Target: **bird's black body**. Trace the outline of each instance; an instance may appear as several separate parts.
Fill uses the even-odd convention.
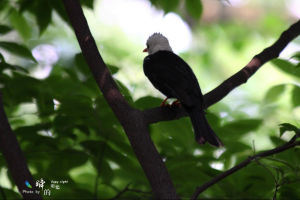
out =
[[[143,66],[145,74],[154,86],[156,88],[165,95],[169,98],[175,98],[179,100],[184,108],[190,116],[193,127],[195,133],[196,141],[201,144],[205,143],[206,141],[212,145],[217,146],[222,146],[222,143],[215,134],[209,125],[206,119],[204,114],[203,103],[203,96],[197,80],[192,70],[185,61],[171,51],[159,51],[145,57]]]

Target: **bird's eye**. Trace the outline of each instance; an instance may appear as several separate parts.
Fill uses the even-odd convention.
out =
[[[146,44],[147,48],[149,48],[149,44],[148,43]]]

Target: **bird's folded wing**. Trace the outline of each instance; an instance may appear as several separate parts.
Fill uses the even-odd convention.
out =
[[[202,101],[202,96],[200,88],[196,78],[193,72],[189,66],[180,57],[175,54],[171,52],[164,52],[160,52],[159,51],[160,55],[154,55],[148,59],[146,58],[144,62],[144,71],[146,75],[155,87],[168,96],[174,97],[178,99],[187,106],[192,106],[199,102],[199,97]]]

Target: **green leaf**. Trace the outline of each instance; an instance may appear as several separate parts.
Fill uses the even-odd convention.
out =
[[[1,73],[4,69],[8,69],[21,72],[28,73],[29,73],[28,70],[22,67],[17,65],[13,65],[5,62],[5,59],[1,53],[0,54],[0,71]]]
[[[20,66],[16,65],[12,65],[5,62],[1,62],[0,60],[0,71],[4,70],[5,69],[10,69],[16,71],[22,72],[24,73],[28,73],[30,72],[26,69]],[[1,56],[2,56],[0,53],[0,59],[2,59]]]
[[[296,177],[293,179],[297,181],[291,181],[291,183],[287,183],[282,185],[280,188],[279,197],[278,199],[299,199],[300,197],[300,190],[298,189],[299,187],[299,179],[298,181]]]
[[[287,131],[292,131],[296,133],[299,133],[300,129],[295,126],[291,124],[287,123],[283,123],[279,125],[280,127],[280,137]]]
[[[280,138],[277,137],[279,136],[271,136],[270,138],[273,143],[277,146],[282,145],[286,143],[286,141],[285,141]]]
[[[49,2],[49,3],[55,10],[65,22],[69,23],[69,20],[64,7],[63,2],[64,1],[56,0],[51,0],[47,2]]]
[[[80,4],[83,5],[84,5],[89,8],[92,9],[93,9],[93,6],[94,0],[80,0]]]
[[[21,2],[20,0],[20,5],[19,12],[22,13],[27,10],[30,10],[36,2],[37,1],[27,0],[22,0]]]
[[[5,34],[11,31],[12,30],[11,27],[4,25],[0,25],[0,34]]]
[[[268,103],[272,103],[278,100],[281,95],[282,95],[286,88],[286,85],[284,84],[280,84],[282,85],[278,85],[274,86],[268,90],[265,96],[264,100]]]
[[[300,78],[300,70],[299,66],[297,69],[296,65],[286,60],[282,59],[275,59],[271,61],[273,64],[281,70],[290,75],[294,76],[298,78]]]
[[[292,93],[292,97],[291,99],[294,106],[295,107],[300,106],[300,87],[296,85],[293,87]]]
[[[243,120],[238,120],[225,124],[222,128],[224,132],[224,136],[225,135],[231,138],[234,137],[242,137],[245,133],[256,130],[262,123],[262,120],[260,119],[245,119]],[[220,130],[219,132],[221,132]]]
[[[118,72],[119,68],[115,66],[110,64],[106,64],[106,66],[110,69],[108,70],[112,73],[110,74],[114,74]]]
[[[20,12],[22,12],[22,13],[27,10],[32,13],[35,17],[40,31],[40,35],[42,34],[49,24],[51,20],[52,12],[52,8],[48,0],[41,0],[37,1],[27,0],[23,0],[20,6]]]
[[[136,100],[135,103],[135,107],[139,109],[147,109],[159,106],[163,100],[162,99],[150,96],[146,96]]]
[[[296,52],[293,56],[290,57],[293,58],[294,58],[298,60],[299,62],[300,60],[300,52]]]
[[[150,0],[152,4],[156,6],[157,7],[162,8],[165,12],[166,13],[173,11],[175,11],[179,4],[179,0],[165,1],[167,0]]]
[[[4,12],[2,11],[4,10],[9,6],[6,6],[10,3],[9,2],[8,0],[1,0],[0,3],[0,11]]]
[[[2,41],[1,43],[0,41],[0,47],[14,54],[31,60],[35,62],[37,62],[36,61],[32,55],[31,51],[26,47],[20,44],[19,44],[12,42],[6,42]]]
[[[81,73],[87,76],[87,75],[91,75],[89,68],[89,67],[86,62],[84,57],[83,57],[82,53],[79,53],[75,55],[75,63],[77,67]]]
[[[40,93],[36,100],[37,100],[37,106],[39,111],[39,115],[42,117],[50,115],[54,113],[54,106],[53,97],[51,95],[43,93]]]
[[[51,20],[52,12],[51,6],[50,6],[49,2],[44,0],[45,1],[37,1],[37,4],[34,10],[35,15],[37,22],[38,25],[40,30],[40,35],[42,34],[49,24]]]
[[[3,55],[0,53],[0,63],[5,63],[5,59]]]
[[[10,15],[10,21],[13,27],[14,27],[24,40],[28,40],[31,36],[32,26],[30,26],[25,18],[22,14],[15,10],[13,8]]]
[[[76,167],[83,165],[88,159],[87,155],[81,151],[73,150],[74,149],[69,149],[67,150],[60,151],[57,153],[53,152],[49,153],[49,155],[52,154],[53,158],[51,161],[51,164],[50,164],[48,169],[51,173],[51,175],[58,176],[62,176],[66,175],[69,170]]]
[[[116,79],[115,78],[115,82],[116,82],[119,89],[122,94],[129,103],[132,103],[133,101],[131,94],[128,88],[121,82]]]
[[[198,19],[201,16],[203,9],[201,0],[186,0],[185,2],[186,8],[191,17]]]
[[[9,189],[3,188],[1,185],[0,188],[0,192],[1,190],[0,195],[0,197],[3,197],[3,200],[6,199],[22,199],[19,193],[15,192],[13,189]],[[5,194],[5,196],[1,196],[3,195]]]

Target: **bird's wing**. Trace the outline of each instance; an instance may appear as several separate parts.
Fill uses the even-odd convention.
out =
[[[180,57],[175,54],[171,52],[165,51],[161,51],[154,54],[147,56],[144,61],[144,70],[145,74],[156,88],[169,97],[174,97],[178,99],[183,105],[188,106],[193,106],[200,103],[202,104],[202,94],[197,80],[193,72],[189,66]]]

